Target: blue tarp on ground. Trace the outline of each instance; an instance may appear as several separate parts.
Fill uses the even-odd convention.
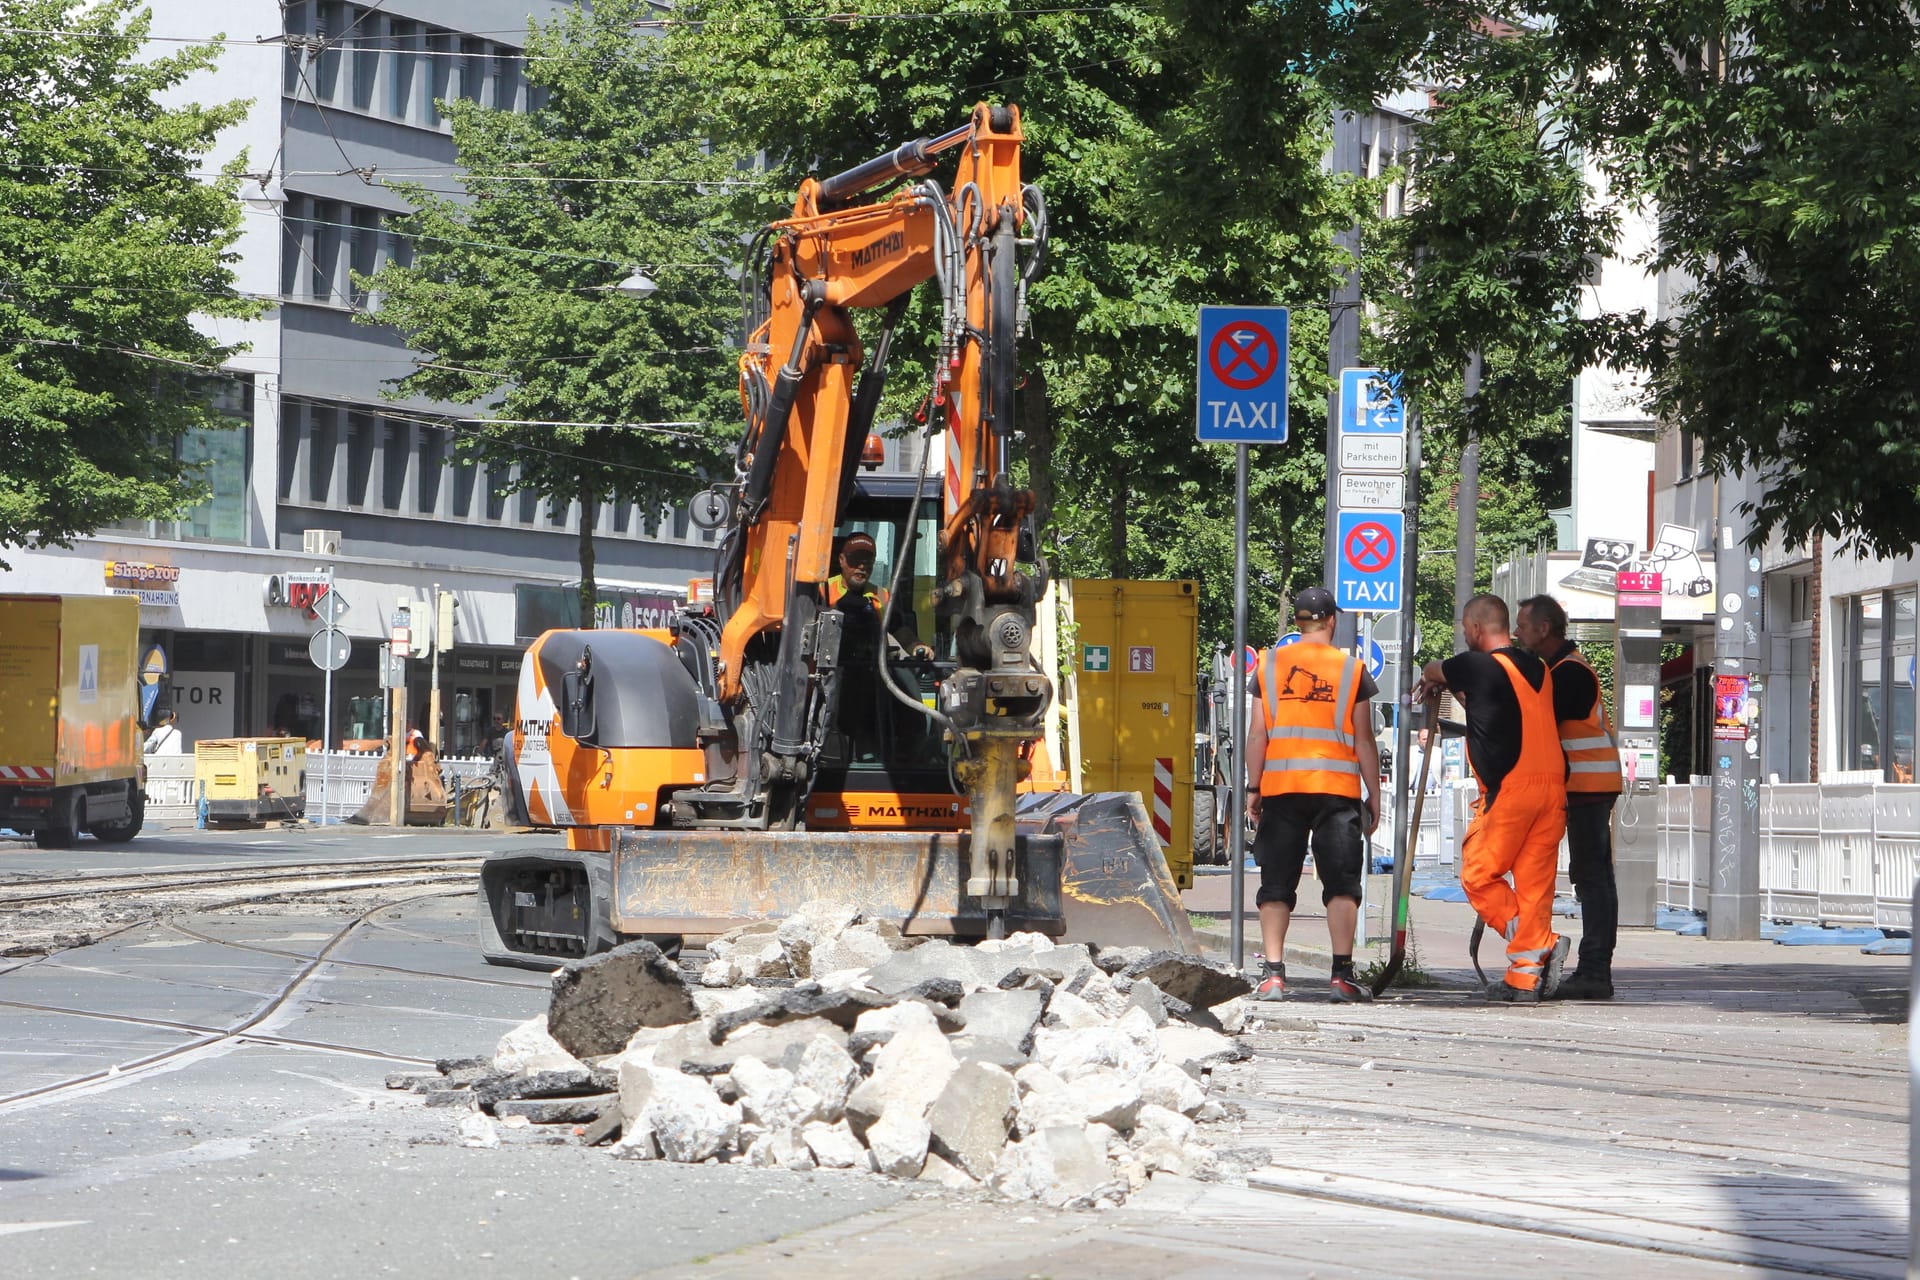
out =
[[[1887,956],[1908,956],[1912,954],[1912,939],[1908,937],[1888,937],[1861,947],[1861,954]]]
[[[1702,936],[1705,931],[1705,919],[1693,912],[1663,907],[1657,911],[1655,924],[1657,928],[1673,932],[1681,936]]]
[[[1843,927],[1829,928],[1816,925],[1798,925],[1784,930],[1773,940],[1780,945],[1800,946],[1838,945],[1859,947],[1885,940],[1885,935],[1880,929],[1868,927]]]
[[[1556,898],[1553,904],[1553,914],[1577,919],[1581,917],[1581,906],[1575,898]]]
[[[1467,900],[1464,888],[1456,881],[1433,886],[1420,892],[1419,896],[1431,901],[1454,902],[1463,902]]]

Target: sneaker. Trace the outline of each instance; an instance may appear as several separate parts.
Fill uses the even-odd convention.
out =
[[[1284,966],[1265,966],[1264,974],[1253,993],[1253,1000],[1264,1002],[1279,1002],[1285,998],[1286,986]]]
[[[1540,999],[1553,999],[1563,981],[1564,965],[1570,949],[1570,939],[1564,935],[1558,935],[1546,959],[1538,989]]]
[[[1351,974],[1335,974],[1330,981],[1330,996],[1333,1003],[1368,1003],[1374,999],[1371,990]]]
[[[1504,981],[1490,985],[1486,993],[1486,999],[1493,1003],[1531,1004],[1540,1002],[1540,994],[1537,989],[1525,990],[1511,986]]]
[[[1591,1001],[1609,1001],[1613,995],[1613,985],[1609,975],[1590,975],[1577,970],[1562,981],[1551,998],[1558,1000]]]

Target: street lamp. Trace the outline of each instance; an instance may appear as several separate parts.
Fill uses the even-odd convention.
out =
[[[644,299],[655,293],[658,288],[657,284],[640,269],[636,267],[627,277],[615,285],[611,286],[611,290],[625,296]]]
[[[247,207],[258,212],[277,213],[286,203],[284,189],[276,173],[246,174],[238,190],[238,197]]]

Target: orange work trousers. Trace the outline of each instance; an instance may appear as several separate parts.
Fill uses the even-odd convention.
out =
[[[1485,923],[1507,940],[1507,984],[1519,990],[1534,990],[1541,980],[1543,963],[1556,941],[1551,925],[1559,845],[1565,830],[1566,791],[1561,780],[1553,778],[1510,778],[1502,784],[1491,807],[1482,796],[1477,802],[1462,844],[1462,883],[1469,902]]]

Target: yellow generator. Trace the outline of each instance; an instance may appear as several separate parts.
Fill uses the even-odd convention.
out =
[[[302,819],[305,813],[306,745],[303,739],[266,737],[201,740],[195,746],[196,794],[207,822],[257,822],[269,819]]]
[[[1198,685],[1198,596],[1195,582],[1076,579],[1057,581],[1060,666],[1067,672],[1062,705],[1072,791],[1134,791],[1141,795],[1177,886],[1183,889],[1193,885],[1194,847],[1194,731]]]

